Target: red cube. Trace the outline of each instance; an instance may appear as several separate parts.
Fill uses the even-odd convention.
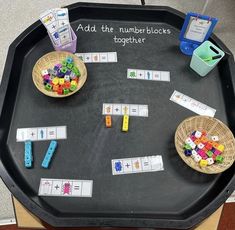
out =
[[[208,142],[205,146],[205,147],[207,150],[211,150],[213,146],[209,143]]]
[[[69,82],[65,82],[64,87],[64,88],[69,89],[71,87],[71,83]]]
[[[57,91],[58,94],[62,95],[63,93],[63,87],[59,87]]]

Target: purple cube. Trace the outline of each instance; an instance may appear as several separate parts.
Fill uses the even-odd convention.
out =
[[[64,77],[65,74],[59,71],[58,70],[57,76],[60,78]]]
[[[66,75],[70,75],[71,74],[71,70],[66,70],[68,71],[64,74]]]
[[[184,151],[184,152],[186,156],[191,156],[192,155],[192,151],[187,149]]]

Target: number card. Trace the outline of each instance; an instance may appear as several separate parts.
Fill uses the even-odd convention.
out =
[[[81,59],[84,63],[112,63],[117,62],[117,52],[95,52],[91,53],[75,53],[75,55]]]
[[[181,93],[175,90],[172,95],[171,94],[170,100],[192,111],[200,115],[206,115],[212,117],[214,117],[216,110],[196,100]]]
[[[39,188],[38,195],[41,196],[52,196],[71,197],[92,197],[93,181],[91,180],[82,180],[62,179],[41,178]]]
[[[158,81],[163,81],[170,82],[170,72],[168,71],[158,71],[150,70],[132,69],[127,69],[127,79],[147,80]]]
[[[156,155],[154,156],[149,156],[130,158],[118,159],[114,159],[111,161],[112,167],[112,174],[115,175],[127,174],[138,173],[149,172],[160,171],[164,170],[163,164],[162,157],[161,155]]]
[[[107,103],[103,103],[102,114],[105,115],[118,115],[122,116],[125,115],[143,117],[148,117],[148,105],[129,104],[123,104]]]
[[[67,139],[67,127],[65,126],[54,126],[52,127],[43,127],[25,128],[18,128],[16,134],[16,141],[19,142],[23,142],[28,140],[33,141],[55,140],[58,139]]]

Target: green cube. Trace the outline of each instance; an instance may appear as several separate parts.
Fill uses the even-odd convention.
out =
[[[74,65],[72,64],[74,63],[68,63],[67,66],[68,69],[72,69]]]
[[[207,151],[207,153],[205,153],[209,156],[207,157],[212,157],[213,153],[212,151]]]
[[[217,155],[219,156],[216,156],[216,162],[221,163],[222,163],[224,159],[221,155]]]
[[[77,88],[77,86],[75,85],[71,85],[70,87],[70,91],[75,91]]]
[[[65,67],[66,67],[68,63],[66,62],[68,61],[64,60],[62,62],[62,66]]]
[[[78,70],[78,69],[75,65],[72,69],[72,70],[75,74]]]
[[[77,77],[80,77],[81,75],[80,71],[78,70],[76,74]]]
[[[60,73],[61,72],[65,74],[67,71],[68,70],[67,67],[63,67],[60,69]]]
[[[52,89],[52,85],[51,85],[47,83],[45,86],[45,89],[49,91],[53,90]]]
[[[184,149],[188,150],[192,150],[191,146],[189,144],[185,144],[184,147]]]
[[[66,95],[69,93],[69,89],[65,89],[67,88],[63,89],[63,94]]]

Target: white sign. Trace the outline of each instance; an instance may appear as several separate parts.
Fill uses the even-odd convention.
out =
[[[171,94],[170,100],[192,111],[200,115],[206,115],[212,117],[214,117],[216,110],[196,100],[181,93],[175,90],[172,95]]]
[[[45,127],[27,128],[18,128],[17,130],[16,137],[16,141],[19,142],[23,142],[27,140],[34,141],[52,140],[61,139],[67,139],[67,127],[65,126],[55,126],[51,127]]]
[[[164,170],[162,156],[158,155],[156,155],[154,156],[137,157],[131,158],[118,159],[114,159],[111,161],[112,167],[112,174],[114,175],[129,174],[136,173],[151,172],[156,171],[160,171]]]
[[[104,103],[103,105],[102,114],[105,115],[124,115],[135,116],[144,117],[148,117],[148,105],[130,104],[120,104],[108,103]]]
[[[73,197],[92,197],[93,180],[79,180],[65,179],[61,179],[41,178],[38,195],[41,196],[52,196]]]

